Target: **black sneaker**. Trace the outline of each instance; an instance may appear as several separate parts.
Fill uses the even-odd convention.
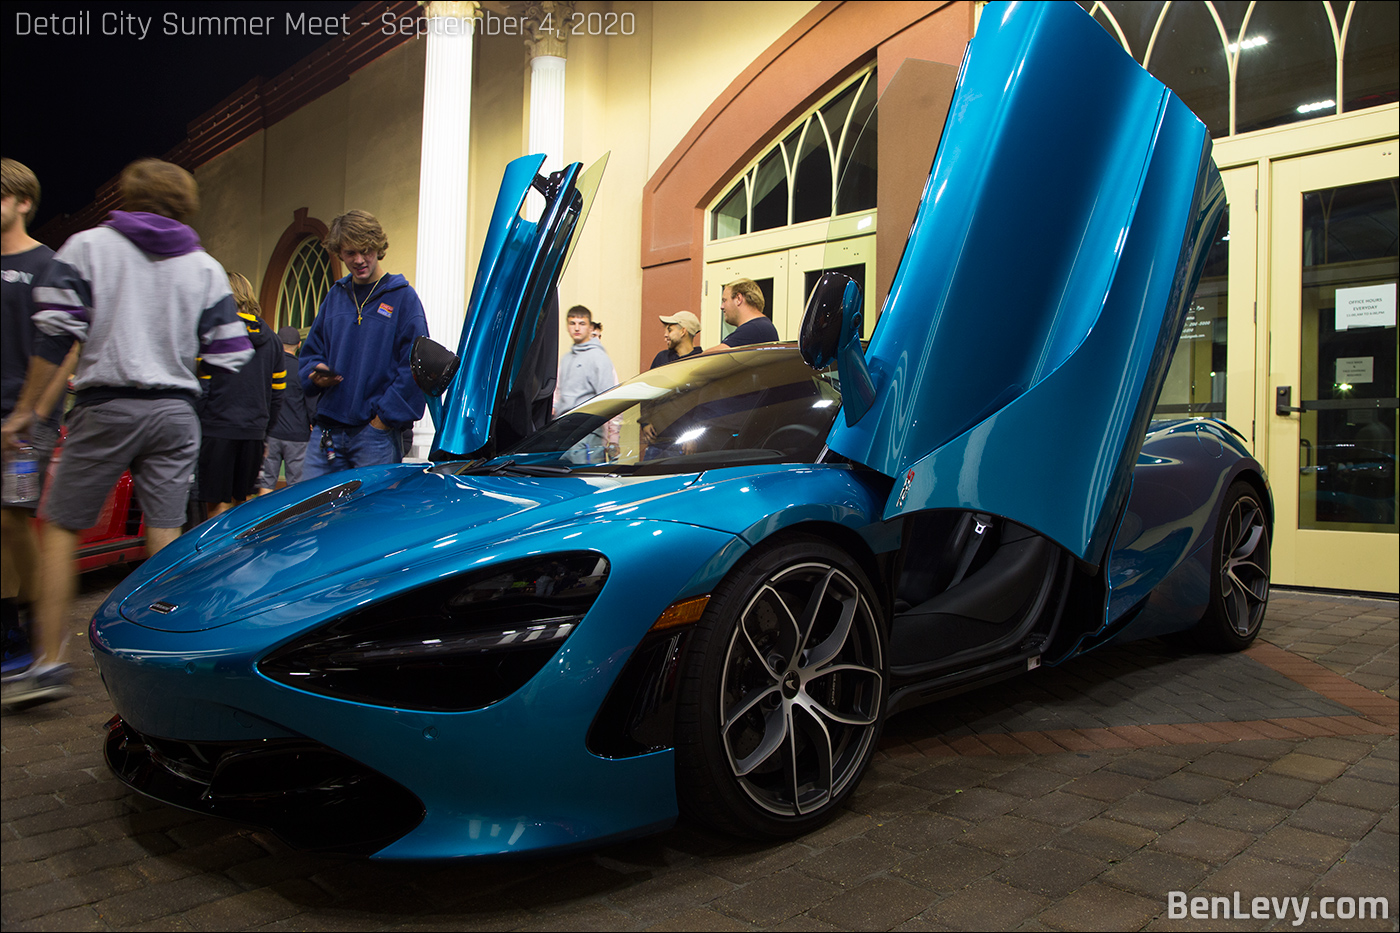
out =
[[[29,634],[31,627],[31,613],[29,604],[21,604],[15,599],[4,599],[0,604],[0,618],[3,622],[3,657],[0,661],[0,678],[6,680],[24,673],[33,663],[34,658],[30,649]]]

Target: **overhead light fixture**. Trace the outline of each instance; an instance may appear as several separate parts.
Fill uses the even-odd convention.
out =
[[[1330,100],[1319,101],[1300,105],[1296,108],[1298,113],[1309,113],[1326,109],[1334,108],[1336,104],[1334,100]]]
[[[1245,50],[1262,46],[1268,43],[1267,37],[1263,36],[1255,36],[1238,43],[1230,43],[1228,46],[1229,53],[1233,54],[1239,50]]]

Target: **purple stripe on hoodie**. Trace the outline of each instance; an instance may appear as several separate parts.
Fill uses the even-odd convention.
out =
[[[90,318],[87,309],[81,307],[61,305],[52,303],[43,303],[39,308],[38,313],[48,311],[58,311],[65,312],[75,318],[85,323],[90,323]]]
[[[215,340],[205,345],[201,352],[204,357],[243,352],[252,349],[251,339],[244,335],[239,337]]]

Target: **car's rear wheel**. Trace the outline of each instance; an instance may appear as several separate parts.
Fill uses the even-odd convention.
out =
[[[1248,647],[1258,635],[1266,612],[1270,583],[1270,541],[1267,515],[1254,488],[1247,483],[1237,482],[1229,488],[1220,511],[1213,549],[1214,562],[1209,606],[1206,613],[1192,634],[1202,646],[1212,650],[1237,651]]]
[[[785,838],[805,833],[825,823],[856,787],[873,753],[883,720],[886,695],[884,624],[863,571],[843,552],[820,540],[803,538],[764,550],[727,578],[715,592],[687,653],[677,716],[677,787],[682,807],[691,816],[718,829],[759,838]]]

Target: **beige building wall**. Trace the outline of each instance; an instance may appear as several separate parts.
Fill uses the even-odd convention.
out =
[[[715,99],[774,42],[817,4],[804,0],[745,4],[741,7],[722,2],[655,4],[654,47],[660,51],[651,72],[652,114],[646,177],[650,177]]]
[[[201,207],[189,222],[200,235],[205,250],[223,265],[226,270],[243,274],[258,288],[267,259],[266,252],[272,246],[263,244],[262,194],[264,162],[264,133],[259,133],[198,168],[193,172],[200,187]]]
[[[661,328],[655,314],[642,307],[641,242],[642,186],[711,104],[746,67],[815,5],[807,0],[745,5],[741,30],[732,3],[582,2],[578,11],[630,14],[630,35],[575,36],[568,40],[564,159],[589,164],[609,152],[609,164],[591,216],[560,288],[561,305],[586,304],[605,325],[605,342],[621,379],[641,370],[637,334]],[[410,40],[353,74],[350,79],[197,169],[206,204],[194,222],[211,254],[261,287],[273,251],[299,208],[323,223],[351,208],[367,209],[381,220],[391,245],[384,267],[414,280],[426,40]],[[471,283],[505,165],[528,150],[529,56],[520,36],[479,35],[475,41],[471,132],[467,288]],[[433,335],[453,347],[458,333]],[[569,345],[561,320],[561,351]]]
[[[679,308],[643,307],[643,293],[676,302],[699,292],[699,205],[710,184],[722,184],[729,151],[752,152],[804,107],[821,81],[853,62],[852,49],[878,51],[882,80],[908,55],[957,62],[975,7],[969,4],[827,4],[814,16],[810,0],[745,4],[579,0],[577,10],[629,16],[628,35],[571,37],[568,46],[564,157],[590,164],[607,152],[611,162],[561,290],[561,305],[586,304],[606,323],[605,343],[622,379],[637,373],[660,344],[657,316]],[[198,167],[204,207],[192,221],[211,254],[261,287],[273,254],[299,208],[323,224],[350,207],[367,209],[382,219],[391,244],[385,266],[414,280],[426,41],[411,40],[393,48],[284,118]],[[1297,473],[1296,427],[1272,408],[1274,387],[1299,384],[1296,373],[1277,371],[1280,352],[1298,353],[1297,325],[1274,330],[1277,299],[1285,290],[1273,267],[1299,252],[1277,227],[1274,189],[1280,172],[1303,160],[1350,157],[1374,148],[1390,161],[1364,178],[1393,178],[1396,104],[1219,139],[1215,152],[1242,218],[1255,204],[1254,224],[1241,223],[1231,259],[1228,418],[1245,431],[1274,476],[1279,501],[1296,499],[1281,480]],[[475,40],[469,197],[467,275],[470,286],[504,166],[528,150],[529,56],[521,36],[481,36]],[[1352,588],[1395,591],[1395,537],[1357,536],[1360,557],[1335,558],[1364,572]],[[1303,579],[1293,570],[1322,564],[1282,533],[1276,541],[1276,580],[1309,585],[1338,585],[1343,570],[1331,568],[1322,580]],[[1308,191],[1344,183],[1320,168]],[[644,215],[644,186],[668,171],[670,190],[657,181]],[[781,41],[806,16],[803,42]],[[455,347],[457,332],[433,336]],[[560,348],[569,346],[561,321]],[[644,291],[644,261],[652,284]],[[691,308],[703,318],[716,309]]]
[[[723,2],[669,3],[622,2],[578,4],[580,12],[607,11],[635,16],[633,35],[573,37],[569,39],[566,94],[565,160],[589,163],[610,152],[607,171],[587,227],[560,286],[561,308],[584,303],[605,323],[604,342],[621,378],[633,376],[651,359],[639,359],[637,334],[662,329],[655,310],[642,308],[642,275],[638,257],[641,249],[642,186],[711,104],[747,66],[816,4],[803,1],[743,5],[743,29],[737,28],[736,6]],[[473,194],[484,189],[480,163],[473,179]],[[493,197],[498,170],[482,196]],[[560,350],[569,345],[561,321]],[[524,91],[524,109],[528,112],[528,77]]]
[[[334,215],[356,207],[377,215],[391,243],[387,268],[413,281],[416,262],[423,102],[422,93],[427,44],[420,41],[407,42],[354,74],[342,88],[345,110],[338,121],[346,130],[343,145],[343,198],[341,208],[322,218],[327,221]]]
[[[193,221],[207,251],[231,271],[242,272],[260,290],[271,254],[298,209],[306,208],[309,216],[325,222],[353,207],[368,210],[380,219],[391,245],[384,267],[413,279],[416,256],[418,184],[425,44],[409,41],[352,75],[349,80],[196,169],[203,204]]]

